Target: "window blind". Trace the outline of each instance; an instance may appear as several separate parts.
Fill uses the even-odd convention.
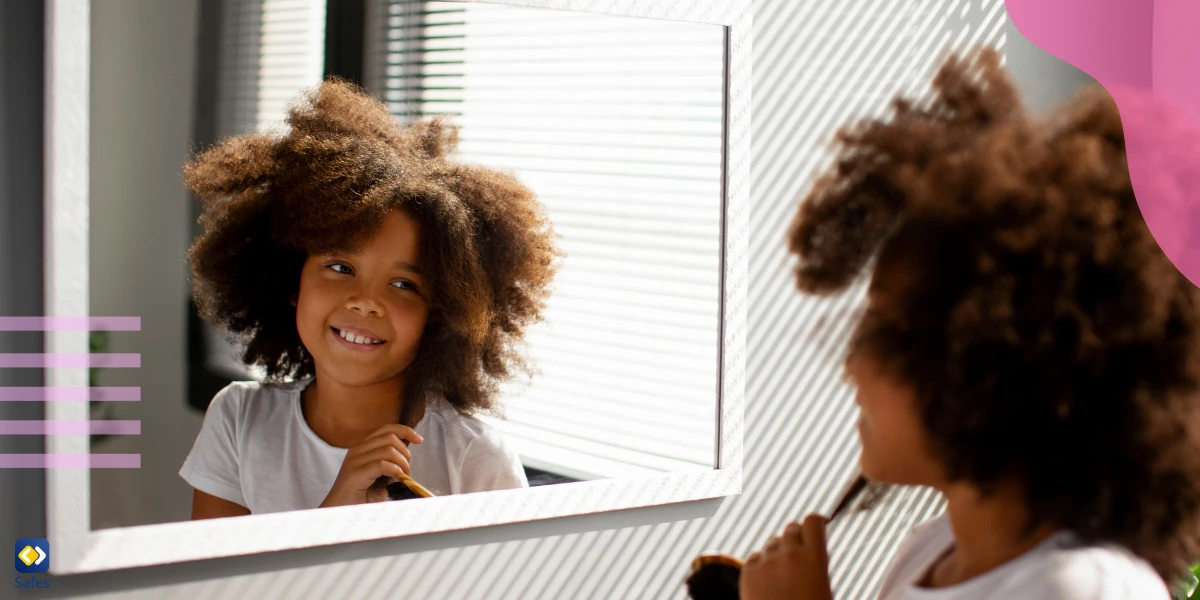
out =
[[[506,389],[506,420],[491,420],[518,449],[526,465],[582,479],[635,476],[671,471],[714,468],[717,430],[724,63],[724,32],[722,27],[472,3],[375,0],[368,11],[366,85],[404,120],[448,113],[459,127],[461,160],[514,172],[545,203],[566,254],[544,322],[529,333],[530,355],[540,372],[528,386]]]
[[[221,31],[221,54],[218,62],[219,102],[217,114],[217,130],[220,137],[265,130],[282,126],[287,104],[295,99],[299,91],[321,83],[324,63],[325,0],[223,0]]]

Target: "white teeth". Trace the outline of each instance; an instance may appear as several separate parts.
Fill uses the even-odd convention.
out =
[[[378,340],[359,335],[352,334],[348,332],[339,330],[339,334],[345,339],[354,343],[369,345],[380,343]]]

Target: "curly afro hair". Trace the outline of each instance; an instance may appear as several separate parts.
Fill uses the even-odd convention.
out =
[[[453,161],[458,131],[440,118],[404,126],[381,103],[352,84],[331,78],[289,108],[286,133],[256,133],[231,138],[189,160],[183,173],[186,184],[203,203],[203,232],[188,250],[194,296],[202,317],[226,328],[246,345],[242,361],[265,368],[269,382],[314,375],[313,359],[300,342],[292,296],[298,292],[301,269],[308,255],[352,251],[370,240],[391,210],[404,210],[420,224],[423,268],[430,290],[429,317],[413,363],[408,369],[401,423],[405,423],[428,394],[439,394],[463,413],[494,411],[497,383],[530,369],[523,352],[525,327],[539,320],[560,256],[548,218],[533,193],[510,174]]]
[[[799,257],[795,277],[801,292],[826,295],[844,290],[865,275],[870,276],[869,300],[850,339],[850,353],[863,352],[915,390],[920,415],[934,450],[952,479],[971,482],[985,491],[1004,480],[1021,483],[1032,526],[1046,522],[1071,530],[1086,543],[1116,542],[1147,560],[1165,577],[1174,577],[1200,554],[1200,299],[1197,289],[1169,261],[1145,225],[1130,182],[1121,118],[1111,97],[1100,87],[1087,90],[1046,122],[1027,116],[995,50],[984,49],[948,59],[933,81],[934,95],[925,103],[898,97],[886,118],[862,120],[838,132],[836,159],[803,200],[789,232],[789,249]]]

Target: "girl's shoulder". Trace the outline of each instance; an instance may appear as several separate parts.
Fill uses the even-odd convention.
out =
[[[1073,534],[1064,533],[1047,542],[1048,549],[1038,560],[1030,561],[1026,576],[1013,582],[1016,591],[1026,588],[1049,591],[1045,598],[1120,600],[1169,600],[1169,593],[1163,581],[1149,564],[1123,547],[1114,544],[1086,545],[1079,543]]]
[[[474,437],[493,435],[496,431],[490,425],[474,415],[462,413],[447,401],[439,397],[431,397],[426,402],[425,419],[430,421],[430,424],[436,423],[444,429],[453,430],[465,436]]]
[[[306,379],[294,381],[268,382],[254,380],[232,381],[218,392],[214,397],[214,402],[220,401],[227,402],[245,402],[251,399],[262,397],[276,398],[293,396],[304,388],[312,380]]]
[[[1028,600],[1169,600],[1168,590],[1150,565],[1124,548],[1112,544],[1088,545],[1081,543],[1075,535],[1064,531],[1052,536],[1027,553],[976,578],[950,588],[923,590],[915,585],[939,558],[954,545],[954,535],[947,516],[942,514],[917,526],[902,543],[881,590],[880,598],[890,600],[896,598],[1020,598]]]
[[[250,420],[258,420],[265,417],[291,408],[292,401],[310,381],[304,380],[281,382],[248,381],[232,381],[215,395],[208,409],[208,413],[214,413],[224,419],[239,422]]]
[[[487,421],[476,416],[461,413],[443,399],[427,400],[425,415],[417,430],[425,438],[422,447],[443,458],[449,477],[447,488],[459,493],[528,487],[528,483],[517,448],[508,442],[502,432]]]
[[[465,450],[470,447],[480,450],[507,450],[507,445],[503,436],[496,428],[477,416],[461,413],[447,401],[441,398],[431,398],[427,401],[424,419],[429,422],[426,426],[431,428],[436,426],[447,440]]]

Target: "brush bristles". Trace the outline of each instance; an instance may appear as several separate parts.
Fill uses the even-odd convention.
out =
[[[711,563],[692,573],[687,579],[686,584],[689,596],[693,600],[737,600],[739,596],[738,584],[740,576],[740,569],[725,564]]]
[[[691,563],[691,572],[686,582],[689,597],[693,600],[737,600],[739,596],[738,587],[742,562],[734,557],[727,555],[700,555]]]

